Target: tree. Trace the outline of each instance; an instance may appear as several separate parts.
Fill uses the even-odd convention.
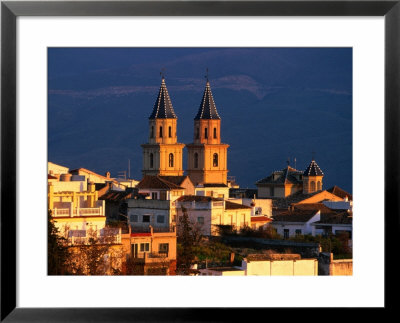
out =
[[[193,271],[191,267],[193,265],[195,258],[195,253],[193,248],[195,244],[199,239],[197,230],[193,230],[193,227],[189,220],[186,208],[182,207],[182,217],[179,218],[178,229],[178,240],[177,271],[177,275],[190,275]]]
[[[48,275],[64,275],[69,273],[68,268],[68,264],[70,256],[70,253],[68,248],[67,241],[64,237],[60,236],[58,228],[55,225],[52,219],[52,214],[51,210],[48,210]]]
[[[109,274],[114,275],[122,274],[120,269],[122,262],[123,253],[122,249],[114,248],[113,247],[115,237],[112,235],[106,236],[99,238],[96,230],[87,230],[88,236],[87,243],[80,244],[75,246],[71,246],[72,251],[69,263],[70,270],[75,274],[80,275],[105,275]]]

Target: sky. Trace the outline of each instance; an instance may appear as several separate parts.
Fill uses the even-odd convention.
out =
[[[221,118],[221,140],[230,145],[228,152],[228,176],[234,176],[241,187],[255,187],[255,182],[267,176],[273,171],[285,168],[287,164],[305,171],[313,156],[324,173],[324,189],[336,185],[352,193],[352,48],[48,48],[48,157],[50,161],[72,168],[84,167],[102,174],[109,170],[113,178],[125,171],[136,179],[141,179],[142,155],[141,144],[146,143],[148,134],[148,121],[161,84],[160,71],[164,69],[167,86],[178,121],[178,141],[188,144],[193,141],[193,121],[200,104],[205,85],[205,76],[207,68],[214,99]],[[184,168],[187,162],[184,154]]]

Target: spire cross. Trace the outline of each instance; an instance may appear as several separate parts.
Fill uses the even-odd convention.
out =
[[[208,83],[209,80],[208,75],[208,68],[206,68],[206,73],[205,77]]]
[[[162,77],[163,80],[165,77],[165,68],[162,68],[160,72],[160,76]]]
[[[313,150],[312,155],[312,160],[315,161],[315,153]]]

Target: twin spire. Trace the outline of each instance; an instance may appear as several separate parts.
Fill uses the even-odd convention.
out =
[[[178,119],[174,111],[168,92],[165,82],[164,76],[162,76],[161,86],[159,91],[158,96],[154,105],[152,113],[148,119]],[[211,90],[209,81],[207,77],[206,87],[204,91],[202,100],[197,114],[194,119],[196,120],[205,119],[221,119],[217,111],[216,107]]]
[[[157,99],[154,105],[154,107],[152,113],[149,118],[150,119],[158,119],[156,118],[165,119],[173,119],[171,118],[177,119],[177,117],[174,111],[168,92],[165,82],[164,76],[163,75],[160,88]]]

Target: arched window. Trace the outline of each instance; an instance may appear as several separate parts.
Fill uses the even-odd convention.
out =
[[[194,153],[194,168],[198,168],[198,153]]]
[[[215,140],[217,137],[217,130],[218,129],[214,128],[214,131],[213,136]]]
[[[160,126],[159,131],[159,137],[162,138],[163,136],[163,131],[162,126]]]
[[[213,155],[213,166],[216,167],[218,166],[218,155],[219,154],[215,153]]]
[[[208,128],[205,128],[204,138],[207,139],[208,137]]]
[[[171,152],[169,155],[169,167],[174,167],[174,156]]]
[[[150,168],[153,168],[154,162],[153,154],[151,152],[150,154]]]
[[[153,138],[154,138],[154,126],[151,126],[151,133],[150,137]]]
[[[316,186],[314,181],[311,181],[310,186],[310,191],[313,192],[317,189],[316,188],[315,186]]]
[[[200,135],[200,132],[198,126],[196,129],[196,139],[199,139]]]
[[[169,138],[173,137],[172,136],[172,129],[170,125],[168,130],[169,134]]]
[[[322,189],[322,186],[320,181],[318,181],[317,184],[317,189],[318,191]]]

